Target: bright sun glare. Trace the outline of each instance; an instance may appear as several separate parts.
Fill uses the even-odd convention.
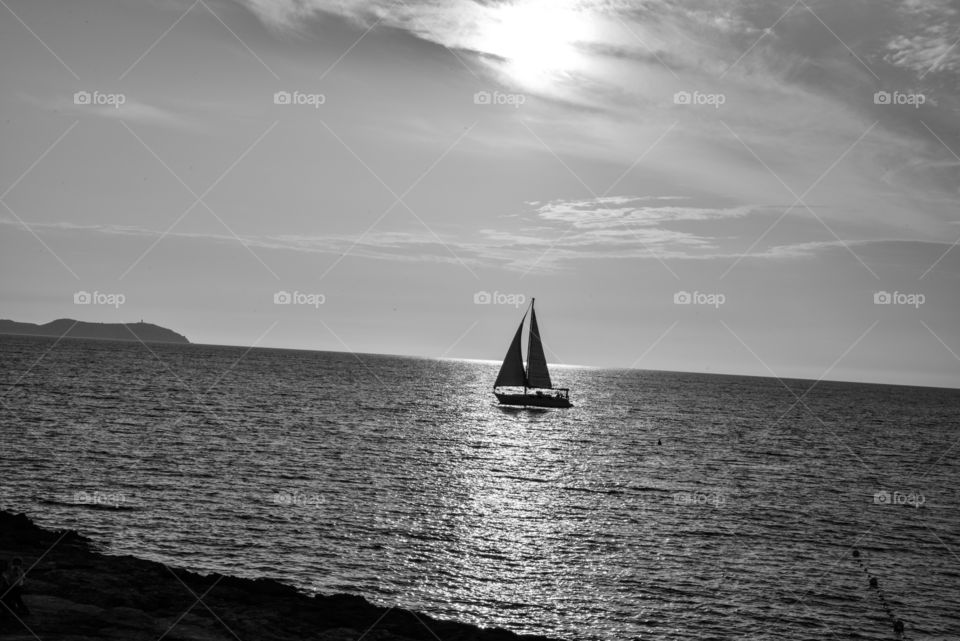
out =
[[[581,69],[587,59],[577,47],[578,42],[590,41],[592,28],[589,16],[575,7],[576,3],[562,0],[529,0],[499,6],[493,9],[489,21],[480,33],[479,49],[506,59],[505,71],[516,81],[526,86],[539,87],[559,79],[564,75]]]

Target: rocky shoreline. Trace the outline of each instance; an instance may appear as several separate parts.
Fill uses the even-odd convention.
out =
[[[6,607],[0,606],[0,637],[11,640],[82,641],[95,639],[133,641],[268,641],[272,640],[335,641],[550,641],[545,637],[515,634],[501,629],[484,629],[469,624],[441,621],[408,610],[375,606],[361,597],[348,595],[308,596],[275,581],[243,579],[216,574],[202,575],[129,556],[108,556],[96,551],[90,540],[74,531],[51,531],[38,527],[26,515],[0,511],[0,560],[22,557],[27,573],[23,600],[32,612],[20,621]]]

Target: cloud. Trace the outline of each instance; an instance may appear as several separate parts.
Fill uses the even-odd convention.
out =
[[[932,73],[955,72],[960,71],[960,51],[958,47],[960,19],[960,11],[950,0],[907,0],[899,7],[904,25],[901,32],[894,35],[886,45],[885,60],[893,65],[911,70],[922,76]]]
[[[333,234],[321,235],[287,234],[236,237],[227,233],[168,232],[132,225],[85,225],[66,222],[26,222],[34,233],[42,235],[56,233],[102,234],[119,237],[161,238],[163,242],[185,242],[231,244],[240,243],[256,251],[301,252],[405,263],[431,263],[478,268],[502,268],[521,273],[563,273],[582,261],[637,260],[682,261],[738,261],[742,259],[776,261],[813,259],[827,252],[853,252],[882,261],[912,256],[924,268],[951,250],[951,243],[944,240],[928,241],[885,238],[801,241],[750,247],[743,237],[672,228],[671,224],[701,224],[709,220],[722,225],[749,215],[762,216],[774,213],[761,208],[735,207],[722,208],[680,207],[668,203],[689,199],[672,196],[652,197],[612,197],[603,199],[541,203],[520,215],[521,227],[515,230],[483,228],[468,237],[438,236],[428,231],[371,231],[365,235]],[[23,223],[10,217],[2,217],[0,224],[23,230]]]
[[[957,35],[955,31],[950,31],[947,25],[931,25],[922,33],[910,36],[901,35],[894,38],[887,44],[887,54],[884,59],[893,65],[910,69],[924,76],[929,73],[954,72],[960,71],[960,51],[957,46]]]
[[[56,112],[64,112],[81,117],[91,117],[120,120],[142,124],[194,131],[202,130],[200,123],[178,112],[142,102],[122,93],[112,93],[96,91],[79,90],[72,96],[60,96],[50,99],[42,99],[20,93],[21,99],[44,110]],[[92,104],[99,99],[100,104]]]
[[[677,200],[683,197],[639,197],[617,196],[578,200],[559,200],[540,205],[536,211],[543,220],[569,223],[575,227],[585,229],[613,229],[628,226],[652,226],[663,223],[685,221],[702,221],[720,219],[738,218],[748,215],[752,209],[748,207],[716,208],[694,207],[686,207],[675,205],[648,205],[643,203]]]
[[[311,22],[332,14],[353,21],[362,29],[380,26],[403,30],[421,39],[470,54],[497,71],[506,71],[511,64],[524,64],[531,55],[538,65],[565,64],[559,77],[574,72],[597,80],[602,59],[640,62],[673,73],[716,77],[736,66],[735,71],[754,76],[760,69],[787,71],[799,64],[840,72],[841,65],[869,78],[873,72],[860,62],[882,59],[893,65],[924,73],[934,66],[943,71],[956,71],[960,62],[960,47],[954,47],[960,23],[960,13],[951,0],[896,0],[839,4],[831,0],[810,0],[799,5],[791,0],[691,0],[682,2],[669,0],[551,0],[527,0],[523,2],[482,2],[471,0],[411,0],[397,4],[389,0],[240,0],[261,22],[277,30],[307,30]]]

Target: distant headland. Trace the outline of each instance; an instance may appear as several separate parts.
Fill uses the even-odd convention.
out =
[[[71,319],[60,319],[41,325],[0,319],[0,335],[22,335],[114,340],[172,343],[188,344],[190,341],[184,336],[166,328],[145,322],[129,323],[98,323],[84,322]]]

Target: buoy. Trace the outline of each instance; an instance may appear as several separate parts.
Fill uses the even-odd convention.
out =
[[[868,569],[860,559],[860,555],[859,550],[854,549],[852,554],[863,572],[868,578],[869,587],[874,590],[881,605],[891,622],[894,631],[900,641],[907,641],[904,622],[896,617],[879,586],[878,578],[871,575]]]

